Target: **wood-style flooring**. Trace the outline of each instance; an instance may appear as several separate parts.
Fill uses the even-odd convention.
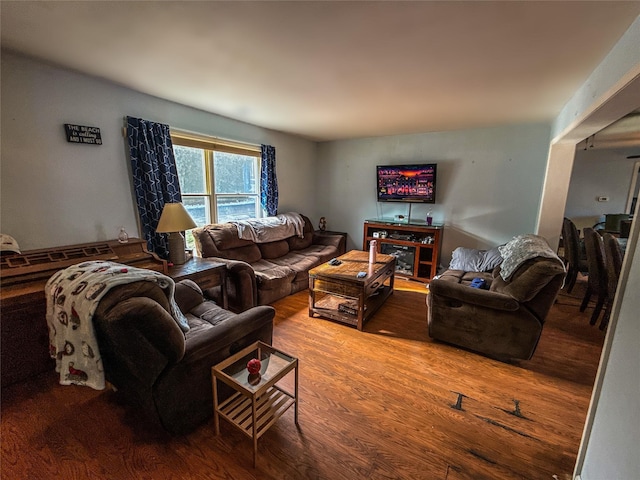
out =
[[[296,428],[291,409],[259,440],[258,466],[254,470],[251,441],[222,420],[220,437],[214,435],[212,421],[186,437],[173,438],[146,429],[135,411],[120,403],[113,391],[58,385],[54,371],[2,390],[0,475],[2,479],[314,479],[343,480],[366,479],[569,479],[573,470],[605,333],[589,325],[590,309],[581,314],[578,309],[584,286],[579,283],[572,295],[561,294],[545,326],[541,341],[532,360],[506,364],[435,341],[428,338],[424,285],[398,280],[395,292],[362,331],[308,315],[307,292],[301,292],[275,303],[277,313],[273,344],[300,359],[300,428]]]

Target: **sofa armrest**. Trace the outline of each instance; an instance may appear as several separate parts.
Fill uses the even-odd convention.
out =
[[[337,234],[325,234],[319,235],[314,232],[313,237],[312,244],[321,245],[335,246],[338,250],[338,254],[341,255],[345,253],[346,249],[346,243],[345,236]]]
[[[508,311],[516,311],[520,306],[518,302],[512,297],[508,295],[471,287],[466,285],[454,283],[450,281],[442,280],[432,280],[429,286],[429,295],[440,296],[463,303],[472,304],[485,308]]]
[[[226,287],[229,303],[229,309],[235,312],[242,312],[258,305],[257,283],[254,270],[249,263],[243,261],[223,258],[221,257],[207,257],[207,260],[223,263],[227,266],[227,283]],[[221,305],[222,303],[220,288],[216,287],[204,291],[205,296],[212,299]]]
[[[455,283],[457,284],[460,283],[466,272],[462,270],[448,269],[437,277],[437,281],[445,281]]]

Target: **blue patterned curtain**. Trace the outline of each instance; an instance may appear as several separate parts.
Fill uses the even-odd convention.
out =
[[[168,242],[165,235],[156,233],[155,231],[165,203],[176,202],[181,202],[181,195],[169,126],[137,118],[127,117],[127,137],[131,159],[133,183],[142,229],[150,251],[154,252],[164,259],[168,258]]]
[[[261,185],[260,183],[261,204],[262,208],[267,211],[267,215],[272,216],[277,214],[278,204],[278,189],[276,171],[276,166],[275,147],[268,145],[261,145]]]

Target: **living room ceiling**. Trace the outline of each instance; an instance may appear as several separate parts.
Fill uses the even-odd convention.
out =
[[[481,127],[552,120],[640,13],[639,1],[498,2],[494,1],[356,2],[322,1],[256,2],[90,1],[0,1],[2,47],[119,84],[135,90],[248,123],[317,140],[327,140]]]

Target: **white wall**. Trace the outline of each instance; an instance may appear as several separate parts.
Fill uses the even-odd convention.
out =
[[[410,207],[406,204],[376,202],[375,165],[434,162],[438,164],[436,205],[412,204],[411,217],[424,219],[427,211],[432,208],[435,223],[445,223],[443,241],[442,264],[448,265],[452,250],[459,246],[475,248],[487,248],[506,242],[517,234],[534,232],[548,154],[550,126],[541,124],[370,138],[320,143],[319,147],[318,180],[318,213],[327,217],[329,229],[348,232],[350,248],[362,248],[363,222],[366,218],[391,217],[396,214],[408,214]]]
[[[613,317],[618,319],[608,328],[615,330],[615,335],[610,333],[601,365],[592,403],[593,421],[585,444],[584,461],[580,472],[581,480],[622,479],[640,479],[640,461],[638,457],[638,447],[640,443],[640,348],[640,324],[638,312],[640,311],[640,297],[637,289],[640,284],[640,249],[637,242],[640,225],[636,220],[635,227],[625,259],[627,267],[626,289],[620,289]]]
[[[130,234],[138,235],[137,210],[133,200],[125,138],[122,133],[125,116],[134,116],[168,124],[172,127],[255,144],[266,143],[276,147],[281,212],[296,210],[315,218],[314,179],[316,144],[307,140],[246,124],[146,95],[94,78],[61,69],[2,50],[1,99],[1,176],[0,227],[2,232],[14,236],[23,250],[103,240],[116,238],[120,225],[124,226]],[[64,129],[65,123],[100,127],[103,142],[101,146],[67,143]]]
[[[625,213],[630,186],[636,159],[627,159],[625,150],[589,150],[577,149],[570,181],[565,210],[565,215],[573,220],[579,228],[595,224],[603,214]],[[609,197],[609,202],[600,202],[596,199],[601,196]]]
[[[640,341],[638,292],[640,288],[640,256],[637,243],[640,227],[637,214],[628,243],[623,270],[605,342],[599,371],[596,380],[574,474],[584,480],[619,479],[636,479],[640,470],[640,457],[637,453],[639,441],[640,384],[638,348]],[[565,106],[554,124],[554,145],[552,151],[563,143],[574,145],[640,106],[640,18],[639,16],[617,44]],[[550,165],[550,176],[565,169],[564,161],[572,162],[573,157],[558,157],[558,162]],[[560,218],[565,211],[555,212],[550,209],[548,215],[542,216],[541,223],[552,223],[553,218]],[[542,201],[551,205],[557,192],[550,190]]]

